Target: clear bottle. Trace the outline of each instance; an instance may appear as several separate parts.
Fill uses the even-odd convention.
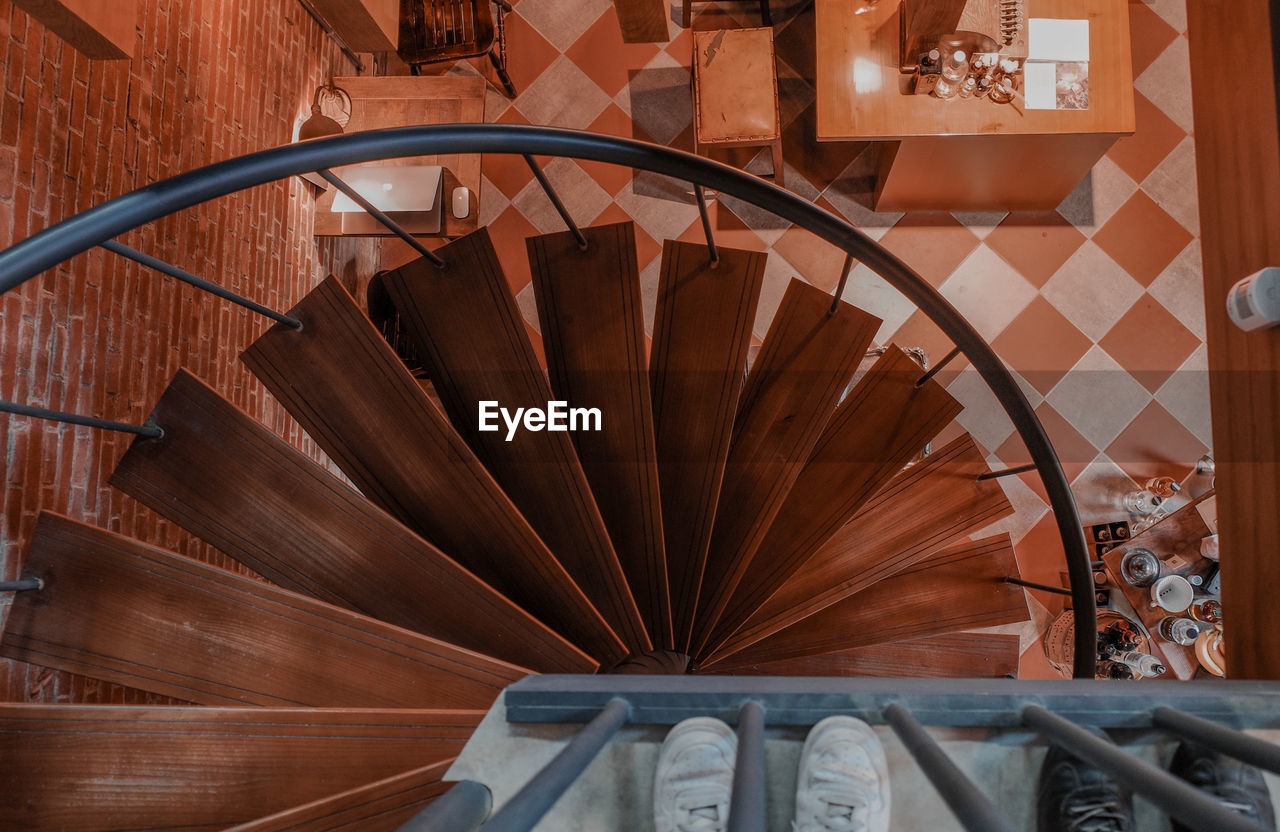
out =
[[[1154,514],[1164,502],[1164,498],[1146,489],[1126,493],[1123,498],[1123,505],[1131,514],[1139,516],[1146,516]]]
[[[1194,601],[1187,613],[1195,620],[1209,624],[1216,624],[1221,623],[1223,619],[1221,602],[1211,598],[1203,598]]]
[[[1143,587],[1152,585],[1161,575],[1163,571],[1163,565],[1157,556],[1150,550],[1143,548],[1135,548],[1126,552],[1121,561],[1121,569],[1122,577],[1133,586]]]
[[[961,83],[969,73],[969,63],[967,54],[962,50],[957,49],[945,55],[942,64],[941,73],[945,79]]]
[[[1096,678],[1104,678],[1126,680],[1130,680],[1134,678],[1134,672],[1128,665],[1110,661],[1103,661],[1098,666],[1096,674]]]
[[[1200,632],[1200,627],[1198,623],[1191,619],[1175,616],[1167,616],[1159,622],[1157,630],[1160,636],[1179,645],[1188,646],[1194,643]]]
[[[1114,662],[1126,665],[1133,670],[1136,675],[1152,678],[1163,675],[1167,669],[1155,656],[1135,651],[1127,651],[1114,654],[1110,659]]]
[[[972,76],[967,76],[961,84],[958,95],[962,98],[973,98],[977,93],[977,80]]]
[[[949,79],[942,75],[938,80],[932,94],[936,97],[945,100],[949,100],[957,98],[960,90],[961,82]]]

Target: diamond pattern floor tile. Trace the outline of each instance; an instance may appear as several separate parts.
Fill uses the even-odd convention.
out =
[[[934,286],[938,287],[948,279],[979,245],[979,239],[948,212],[912,212],[903,216],[879,241],[886,248],[898,256]]]
[[[1056,211],[1042,212],[1012,212],[983,240],[1037,288],[1042,287],[1057,270],[1087,239]]]
[[[524,17],[522,12],[506,16],[504,25],[507,50],[507,64],[508,72],[519,94],[524,94],[538,78],[560,56],[560,51],[543,37]],[[532,10],[538,4],[529,2],[528,9]]]
[[[580,67],[610,97],[616,96],[629,81],[629,71],[641,69],[659,52],[660,46],[650,43],[627,44],[623,42],[615,9],[610,5],[594,24],[565,52],[566,56]]]
[[[989,342],[993,341],[1031,302],[1037,295],[1035,287],[1031,283],[984,244],[980,244],[976,249],[951,275],[939,288],[940,292],[966,317],[971,325]]]
[[[1144,3],[1137,2],[1129,4],[1131,50],[1134,76],[1139,76],[1178,36],[1179,32],[1164,19]]]
[[[992,345],[1010,368],[1015,369],[1043,395],[1047,394],[1092,346],[1091,340],[1041,296],[1037,296],[1005,329]]]
[[[1093,241],[1135,279],[1144,286],[1150,285],[1159,275],[1192,240],[1192,235],[1163,209],[1145,192],[1140,190],[1094,235]]]
[[[1151,401],[1151,394],[1107,353],[1095,345],[1045,398],[1078,431],[1097,448],[1106,448]]]
[[[1139,183],[1146,178],[1188,134],[1154,104],[1140,93],[1135,92],[1135,131],[1133,135],[1119,138],[1107,153],[1107,157]]]
[[[1034,409],[1057,453],[1065,474],[1069,482],[1082,474],[1098,453],[1098,449],[1072,426],[1070,422],[1047,402],[1043,402]],[[1023,465],[1032,461],[1030,454],[1020,436],[1014,433],[994,452],[1005,465],[1011,467]],[[1039,475],[1034,471],[1018,475],[1026,485],[1047,502],[1048,498]]]
[[[1135,303],[1098,344],[1146,388],[1154,394],[1200,344],[1200,340],[1184,326],[1159,302],[1148,294]]]
[[[1107,455],[1139,484],[1150,477],[1169,476],[1181,481],[1193,470],[1195,461],[1207,451],[1205,444],[1193,434],[1155,400],[1135,417],[1106,449]]]

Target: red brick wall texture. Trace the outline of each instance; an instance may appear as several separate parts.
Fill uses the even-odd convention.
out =
[[[139,4],[133,55],[129,61],[89,61],[6,0],[0,0],[0,249],[109,198],[196,167],[287,142],[317,83],[332,74],[350,74],[354,68],[295,0],[146,0]],[[262,318],[99,249],[80,255],[0,298],[0,398],[132,423],[141,423],[172,374],[181,366],[208,380],[228,398],[320,461],[324,458],[238,361],[238,355],[269,323]],[[328,272],[350,269],[357,247],[316,243],[311,234],[311,186],[295,180],[265,185],[185,211],[123,236],[122,241],[272,307],[286,310]],[[126,435],[0,414],[3,517],[0,523],[0,578],[17,577],[38,511],[54,511],[227,567],[230,562],[105,484],[130,439]],[[161,701],[157,697],[5,660],[0,663],[0,698],[8,701],[137,703]]]

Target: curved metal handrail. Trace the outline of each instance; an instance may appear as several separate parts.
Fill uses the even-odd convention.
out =
[[[864,263],[922,310],[960,349],[992,390],[1028,449],[1049,498],[1066,555],[1075,619],[1073,674],[1078,678],[1093,678],[1096,659],[1096,609],[1088,548],[1070,487],[1052,444],[1014,377],[984,339],[945,298],[901,260],[843,220],[803,198],[735,168],[690,153],[640,141],[560,128],[491,124],[456,124],[397,128],[351,134],[283,146],[212,164],[125,194],[72,216],[0,252],[0,295],[65,260],[146,223],[209,200],[281,178],[339,166],[388,158],[469,153],[503,153],[527,156],[561,156],[621,165],[669,176],[742,199],[810,231]]]

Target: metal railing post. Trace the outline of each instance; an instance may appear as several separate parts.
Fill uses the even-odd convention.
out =
[[[1003,582],[1009,584],[1054,594],[1063,595],[1069,597],[1071,596],[1071,591],[1065,588],[1055,587],[1028,581],[1014,577],[1004,577]]]
[[[486,832],[527,832],[535,826],[552,806],[577,779],[605,745],[629,718],[631,708],[626,700],[615,698],[549,763],[544,767],[481,828]]]
[[[326,168],[317,169],[316,173],[340,190],[387,229],[411,246],[421,255],[439,268],[445,268],[447,263],[387,215],[375,206],[351,186]]]
[[[714,267],[719,263],[718,249],[715,243],[709,218],[709,214],[704,187],[694,182],[694,190],[699,210],[701,222],[707,242],[709,253],[710,264]]]
[[[917,381],[915,385],[918,389],[921,387],[940,372],[944,367],[961,354],[961,349],[957,346],[945,355],[934,367],[923,374]]]
[[[1162,706],[1155,709],[1152,716],[1153,724],[1186,739],[1192,740],[1219,752],[1274,773],[1280,773],[1280,746],[1219,724],[1172,708]]]
[[[249,310],[296,329],[300,329],[303,325],[296,319],[277,312],[177,267],[114,240],[106,240],[99,245],[107,250],[216,296],[232,302]]]
[[[1031,705],[1022,710],[1022,720],[1024,724],[1037,730],[1078,757],[1112,775],[1121,783],[1156,804],[1160,809],[1188,826],[1201,832],[1268,832],[1264,827],[1227,809],[1205,793],[1183,780],[1124,751],[1112,743],[1065,719],[1039,706]]]
[[[160,438],[164,436],[163,429],[151,423],[137,425],[92,417],[0,400],[0,411],[19,415],[113,431],[134,434],[151,438]]]
[[[12,592],[38,590],[42,588],[43,584],[41,580],[36,578],[25,578],[11,581],[0,581],[0,592]]]
[[[1017,832],[1015,827],[953,762],[906,709],[895,704],[884,709],[884,718],[915,760],[961,824],[969,832]]]
[[[997,471],[989,471],[978,475],[977,479],[981,481],[989,480],[1028,472],[1037,470],[1037,466],[1032,463],[1007,468]]]
[[[852,254],[846,253],[841,275],[834,293],[831,306],[828,313],[830,315],[834,315],[838,309],[840,303],[842,299],[854,262],[854,258]]]
[[[493,805],[491,791],[481,783],[465,780],[458,783],[397,829],[397,832],[473,832],[489,814]]]
[[[588,241],[582,232],[575,223],[539,165],[531,154],[522,154],[535,177],[573,236],[577,239],[578,249],[585,251],[588,247]]]
[[[738,722],[738,745],[727,825],[728,832],[765,832],[765,794],[766,790],[763,731],[764,713],[760,704],[749,700],[740,708]]]

